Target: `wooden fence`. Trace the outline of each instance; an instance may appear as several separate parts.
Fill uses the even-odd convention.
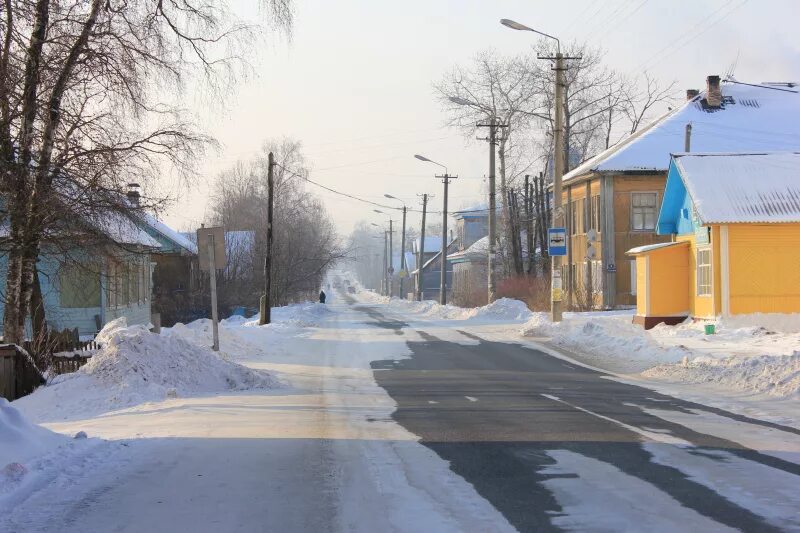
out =
[[[73,353],[71,354],[54,354],[52,358],[51,357],[50,371],[55,374],[61,374],[75,372],[88,362],[91,358],[90,354],[83,355],[78,353]]]
[[[0,345],[0,396],[11,401],[31,393],[36,387],[45,383],[45,379],[27,352],[16,345]]]

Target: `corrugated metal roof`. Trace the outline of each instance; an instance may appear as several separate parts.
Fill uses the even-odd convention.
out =
[[[682,180],[694,204],[697,216],[703,224],[728,223],[775,223],[800,222],[800,152],[775,152],[771,153],[754,153],[708,154],[696,153],[675,155],[674,159]]]
[[[705,93],[669,112],[619,143],[584,162],[564,176],[565,182],[591,172],[667,171],[670,160],[670,154],[684,151],[685,126],[692,123],[691,148],[692,152],[728,152],[783,151],[800,149],[800,93],[794,90],[723,82],[722,91],[725,102],[721,109],[709,110],[702,105]]]

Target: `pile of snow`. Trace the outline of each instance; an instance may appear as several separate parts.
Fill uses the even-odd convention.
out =
[[[278,335],[295,335],[300,328],[315,327],[332,314],[330,307],[323,304],[307,302],[272,308],[271,323],[266,325],[259,325],[259,316],[249,319],[236,315],[220,321],[219,327],[220,353],[225,358],[231,360],[239,360],[258,355],[263,355],[280,343]],[[200,346],[211,346],[213,339],[213,325],[211,319],[199,319],[187,324],[178,323],[171,327],[162,329],[162,335],[169,337],[177,337]],[[270,341],[265,342],[268,336]]]
[[[534,313],[532,317],[521,329],[522,336],[549,338],[551,343],[579,353],[583,356],[582,360],[594,366],[608,370],[627,373],[640,372],[659,364],[681,361],[690,352],[680,347],[665,347],[656,343],[649,333],[639,326],[631,324],[631,314],[616,314],[608,316],[598,316],[591,314],[567,313],[561,323],[553,323],[548,313]]]
[[[503,320],[521,320],[530,318],[533,314],[524,302],[517,300],[506,298],[502,298],[490,304],[485,306],[469,310],[471,315],[467,318],[476,319]]]
[[[193,343],[179,335],[160,335],[149,332],[144,326],[127,326],[123,317],[108,324],[96,337],[103,347],[79,371],[58,376],[49,384],[17,402],[33,420],[58,417],[67,418],[103,412],[149,401],[157,401],[170,397],[195,395],[260,388],[271,388],[279,385],[270,375],[225,360],[206,346]]]
[[[718,385],[722,387],[739,391],[782,397],[800,397],[800,351],[795,351],[791,355],[779,356],[770,356],[766,355],[749,357],[735,356],[718,359],[711,357],[700,356],[680,364],[660,365],[641,373],[644,377],[663,381]]]
[[[390,298],[378,295],[370,291],[362,291],[357,293],[358,299],[363,302],[370,303],[386,304],[390,310],[404,313],[414,314],[427,319],[441,320],[488,321],[515,321],[526,320],[533,315],[524,302],[508,298],[501,298],[488,305],[475,308],[464,308],[450,304],[442,305],[432,300],[425,300],[421,302],[394,297]]]
[[[69,441],[68,437],[53,432],[45,428],[31,423],[13,406],[4,398],[0,398],[0,485],[12,478],[16,478],[24,472],[24,463],[37,456],[45,453]]]
[[[800,335],[800,315],[755,315],[726,318],[718,321],[716,335],[704,334],[704,323],[688,321],[676,326],[659,325],[648,331],[631,322],[631,314],[613,313],[565,313],[563,322],[553,324],[547,314],[537,313],[522,327],[522,335],[543,338],[578,355],[581,361],[601,369],[630,374],[637,373],[648,379],[674,383],[711,384],[737,392],[766,394],[777,397],[794,397],[800,394]]]

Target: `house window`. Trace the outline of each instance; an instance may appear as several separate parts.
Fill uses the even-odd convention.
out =
[[[585,233],[585,199],[578,199],[571,202],[571,226],[570,231],[572,235],[575,235]]]
[[[603,268],[603,262],[600,260],[592,261],[592,288],[594,294],[602,294],[603,290],[604,273]]]
[[[637,276],[636,261],[637,260],[633,259],[629,261],[630,267],[630,294],[635,296],[637,293]]]
[[[658,193],[654,192],[648,192],[644,193],[631,193],[631,229],[634,231],[655,231],[657,213],[657,203]]]
[[[60,307],[65,308],[83,308],[100,307],[101,303],[100,276],[96,266],[90,265],[71,264],[62,266],[59,273],[60,289]]]
[[[696,277],[697,291],[697,296],[710,296],[711,294],[712,275],[711,262],[711,249],[705,249],[697,250],[697,262],[696,269],[697,273]]]
[[[116,270],[117,266],[116,263],[109,261],[108,266],[106,280],[106,284],[107,306],[110,308],[116,306],[116,289],[115,285],[116,275]]]
[[[139,283],[139,272],[140,264],[138,261],[133,263],[129,263],[129,284],[130,304],[140,304]]]
[[[591,227],[595,229],[596,231],[600,231],[600,195],[596,195],[591,197]]]

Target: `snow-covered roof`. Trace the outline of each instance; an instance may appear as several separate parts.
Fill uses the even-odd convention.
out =
[[[696,153],[686,154],[676,154],[673,159],[688,193],[692,200],[698,218],[703,224],[726,223],[749,223],[768,222],[773,223],[800,222],[800,152],[709,154]]]
[[[460,252],[450,255],[449,259],[455,260],[460,259],[473,259],[482,258],[488,260],[489,240],[488,235],[479,239],[466,249]]]
[[[692,152],[726,152],[783,151],[800,149],[800,94],[796,89],[765,85],[751,85],[734,82],[722,82],[723,105],[718,109],[710,109],[704,106],[705,92],[666,114],[614,146],[589,159],[565,175],[564,182],[591,172],[667,171],[671,154],[685,151],[685,128],[688,123],[692,123],[691,148]]]
[[[636,255],[645,253],[664,248],[682,245],[688,245],[688,241],[682,241],[678,242],[671,242],[659,243],[647,245],[636,247],[631,249],[626,252],[627,255]]]
[[[86,217],[88,222],[107,235],[110,239],[119,244],[128,245],[138,245],[151,248],[160,248],[159,242],[146,233],[146,231],[126,216],[120,213],[114,212],[107,212],[96,215],[87,215]]]
[[[197,254],[198,252],[196,243],[185,236],[184,234],[174,230],[148,213],[142,213],[141,217],[144,223],[150,227],[155,231],[182,248],[191,253]]]

